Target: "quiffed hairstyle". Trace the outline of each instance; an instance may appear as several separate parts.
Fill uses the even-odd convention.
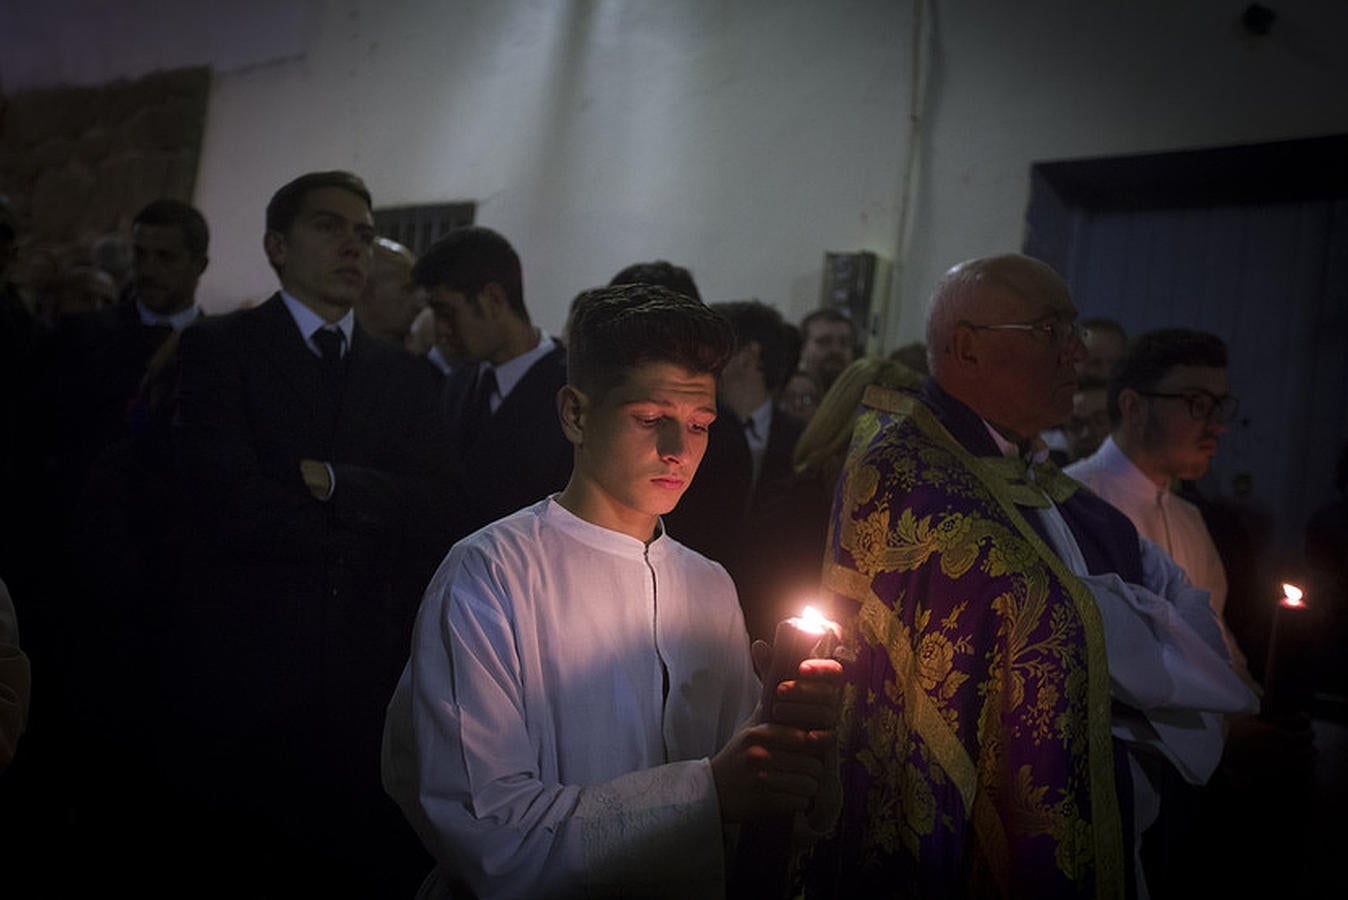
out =
[[[1122,417],[1118,402],[1119,395],[1126,388],[1141,392],[1151,391],[1175,366],[1227,367],[1227,351],[1224,342],[1214,334],[1179,328],[1152,331],[1139,336],[1116,366],[1109,380],[1107,407],[1111,422],[1115,427],[1121,423]]]
[[[777,310],[757,300],[746,300],[714,304],[712,308],[723,314],[730,322],[734,330],[738,346],[742,347],[752,342],[758,342],[761,348],[760,361],[766,387],[770,392],[775,392],[784,384],[789,373],[789,354],[788,338],[782,316]]]
[[[454,229],[430,247],[415,264],[412,273],[413,283],[425,288],[442,287],[464,295],[472,304],[488,283],[498,283],[505,293],[511,310],[527,323],[530,319],[524,304],[521,266],[518,254],[504,236],[486,227],[468,226]]]
[[[338,170],[308,173],[293,180],[276,191],[267,205],[266,214],[266,230],[285,234],[291,228],[308,194],[319,189],[332,187],[346,190],[361,198],[372,210],[372,200],[369,190],[361,179],[353,173]]]
[[[675,265],[665,260],[658,260],[629,265],[616,274],[610,282],[610,287],[629,284],[645,284],[663,286],[696,300],[702,299],[690,271],[683,267]]]
[[[567,363],[568,382],[598,402],[608,390],[620,383],[631,369],[652,362],[670,362],[696,373],[718,375],[735,349],[735,335],[729,322],[721,314],[694,299],[670,289],[654,285],[634,284],[585,290],[575,301]]]
[[[203,215],[195,208],[183,202],[171,199],[160,199],[152,202],[140,210],[133,219],[133,226],[177,227],[182,235],[185,249],[194,257],[200,258],[206,256],[209,243],[209,230]]]

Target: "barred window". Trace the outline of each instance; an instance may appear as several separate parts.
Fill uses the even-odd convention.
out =
[[[476,207],[475,201],[440,204],[404,206],[376,209],[373,214],[376,231],[379,235],[401,243],[420,256],[434,243],[454,228],[473,224]]]

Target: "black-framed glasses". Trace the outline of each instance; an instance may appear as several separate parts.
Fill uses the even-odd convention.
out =
[[[1181,399],[1185,401],[1190,415],[1194,420],[1201,421],[1210,420],[1217,424],[1227,424],[1234,420],[1239,408],[1239,399],[1231,394],[1217,395],[1204,389],[1193,389],[1185,392],[1138,392],[1141,396],[1170,399]]]
[[[975,330],[1006,331],[1019,331],[1044,335],[1054,345],[1062,345],[1074,335],[1078,338],[1082,338],[1083,328],[1075,322],[1055,317],[1034,322],[1024,323],[978,324],[963,320],[960,324]]]

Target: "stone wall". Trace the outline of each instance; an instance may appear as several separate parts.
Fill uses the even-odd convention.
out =
[[[0,193],[7,194],[17,208],[23,232],[17,272],[21,281],[26,273],[43,257],[56,256],[65,264],[87,261],[88,248],[97,237],[112,232],[129,233],[131,219],[147,202],[164,197],[192,202],[205,123],[211,75],[208,67],[196,67],[157,72],[133,81],[120,81],[97,87],[63,87],[28,91],[0,98]]]

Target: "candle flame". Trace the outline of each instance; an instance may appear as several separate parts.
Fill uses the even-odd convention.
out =
[[[801,630],[811,634],[822,635],[829,632],[833,632],[835,636],[840,636],[840,629],[838,625],[830,620],[821,612],[813,606],[807,605],[803,608],[802,615],[791,620]]]
[[[803,622],[812,627],[812,630],[823,630],[826,626],[827,618],[814,607],[810,605],[805,605],[801,618]]]
[[[1285,582],[1282,586],[1284,593],[1284,597],[1281,602],[1283,606],[1292,607],[1301,607],[1305,605],[1303,600],[1304,592],[1297,586]]]

